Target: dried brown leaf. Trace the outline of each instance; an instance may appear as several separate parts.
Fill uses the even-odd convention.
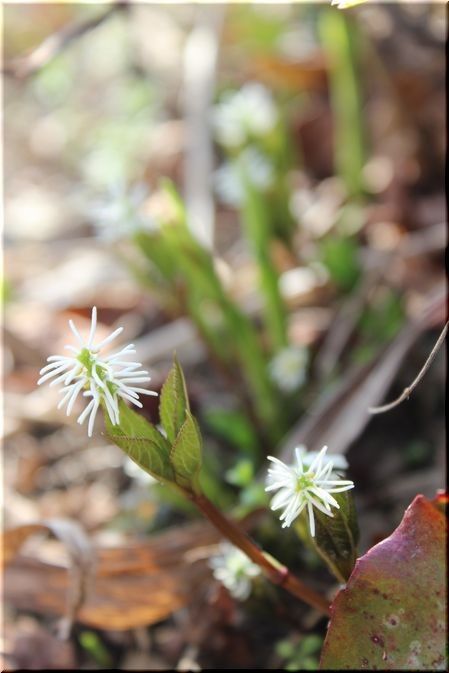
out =
[[[31,536],[37,534],[46,534],[50,533],[60,540],[67,549],[71,563],[71,568],[66,573],[71,575],[63,595],[63,606],[62,613],[65,618],[64,631],[67,635],[76,616],[86,597],[88,581],[93,567],[94,556],[92,545],[82,528],[75,522],[62,519],[52,519],[21,526],[5,531],[2,542],[4,562],[9,566],[14,560],[24,542]],[[17,579],[19,592],[22,587],[22,582]],[[41,591],[46,585],[39,584],[37,588]]]
[[[91,583],[83,604],[77,614],[77,620],[92,627],[124,630],[158,622],[184,606],[196,595],[205,572],[204,562],[189,563],[186,554],[195,548],[208,546],[217,543],[218,534],[202,521],[156,535],[148,543],[127,545],[122,547],[97,549],[95,575]],[[5,570],[5,597],[15,608],[64,616],[66,610],[66,596],[69,585],[69,574],[66,568],[23,557],[18,557]]]

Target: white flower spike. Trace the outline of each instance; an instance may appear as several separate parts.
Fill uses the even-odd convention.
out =
[[[337,457],[335,461],[325,455],[328,447],[324,446],[319,453],[308,454],[302,446],[295,449],[296,464],[290,466],[285,464],[277,458],[269,456],[268,459],[275,464],[268,472],[266,492],[279,489],[277,494],[272,498],[270,505],[273,511],[284,508],[280,518],[283,522],[282,527],[289,527],[305,508],[307,508],[311,536],[315,537],[315,528],[314,507],[328,516],[333,518],[332,507],[339,508],[338,502],[331,494],[345,491],[354,487],[354,482],[347,480],[343,480],[335,473],[335,469],[344,469],[344,462],[339,462]]]
[[[233,597],[238,600],[243,601],[247,599],[252,591],[252,580],[261,573],[260,567],[253,562],[239,549],[227,542],[220,543],[220,552],[209,560],[209,564],[213,571],[214,577],[222,583]]]
[[[157,396],[156,392],[135,386],[151,381],[147,371],[139,370],[141,363],[127,361],[126,358],[136,352],[131,344],[114,353],[104,356],[100,355],[101,350],[110,343],[124,330],[121,326],[99,343],[94,344],[97,321],[97,309],[93,306],[90,332],[87,341],[83,340],[73,321],[69,319],[69,326],[78,343],[77,347],[69,345],[64,347],[73,353],[73,356],[53,355],[47,358],[49,364],[40,370],[41,377],[38,381],[38,386],[52,378],[51,386],[62,384],[61,392],[63,396],[59,403],[58,408],[66,406],[67,417],[71,414],[75,402],[81,392],[83,397],[91,399],[77,420],[81,425],[88,416],[88,437],[92,436],[95,418],[99,407],[103,402],[113,426],[119,424],[119,398],[129,401],[138,407],[142,407],[138,393]]]
[[[262,137],[268,134],[276,125],[278,118],[276,106],[269,90],[261,84],[256,82],[249,82],[239,90],[225,94],[219,104],[214,107],[212,119],[217,138],[222,144],[228,147],[236,148],[244,144],[250,136]]]

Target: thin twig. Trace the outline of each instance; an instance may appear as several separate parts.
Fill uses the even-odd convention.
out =
[[[440,348],[447,334],[449,325],[449,321],[448,321],[442,331],[430,354],[421,370],[410,386],[406,387],[397,399],[385,405],[377,407],[371,407],[368,411],[372,414],[378,414],[386,412],[394,408],[410,397],[411,394],[415,388],[420,382],[429,368]]]
[[[126,9],[128,3],[122,0],[116,2],[102,14],[82,23],[79,22],[65,26],[59,31],[49,36],[35,49],[27,56],[15,59],[5,65],[3,69],[3,73],[8,76],[21,80],[25,79],[34,74],[45,66],[57,56],[76,39],[96,28],[117,11]]]

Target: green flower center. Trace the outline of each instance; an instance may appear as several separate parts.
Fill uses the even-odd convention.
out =
[[[83,348],[77,357],[78,360],[83,366],[86,370],[88,375],[92,377],[92,369],[95,362],[95,357],[88,348]]]
[[[111,382],[106,380],[107,376],[107,368],[97,360],[95,355],[87,348],[83,348],[80,352],[77,358],[80,363],[85,369],[88,377],[92,379],[93,366],[95,365],[98,378],[105,383],[112,395],[117,391],[118,386]]]
[[[314,486],[314,481],[315,473],[307,473],[298,477],[297,482],[297,491],[300,492],[308,489]]]

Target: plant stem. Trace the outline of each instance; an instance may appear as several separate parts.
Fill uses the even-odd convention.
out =
[[[204,495],[192,493],[190,498],[211,523],[233,544],[240,549],[255,563],[259,566],[270,581],[282,587],[296,597],[326,615],[330,614],[328,603],[325,598],[305,585],[284,566],[260,549],[234,522],[223,515]]]
[[[285,307],[280,293],[278,273],[271,258],[270,249],[273,238],[272,226],[269,220],[268,204],[264,202],[263,198],[252,185],[244,175],[242,177],[245,189],[245,198],[242,210],[242,220],[253,249],[259,272],[259,280],[261,292],[264,299],[265,324],[270,337],[272,353],[287,346],[288,342],[287,331],[287,317]]]
[[[364,189],[362,175],[362,170],[366,160],[360,84],[357,67],[360,58],[359,39],[356,26],[340,12],[326,10],[320,12],[319,26],[322,42],[328,61],[329,84],[334,126],[334,142],[335,170],[344,181],[350,197],[362,196]]]

